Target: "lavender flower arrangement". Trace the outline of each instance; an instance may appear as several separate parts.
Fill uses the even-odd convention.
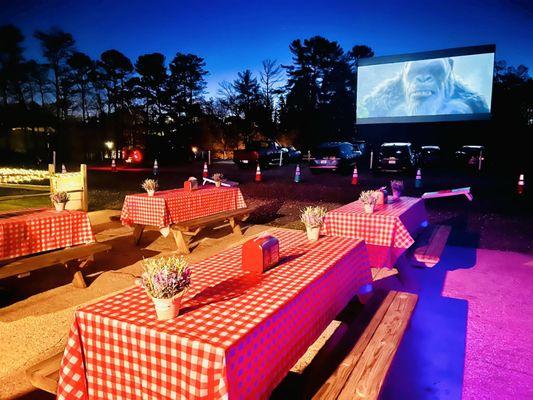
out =
[[[393,191],[399,192],[403,192],[404,186],[404,184],[402,180],[392,180],[391,183],[391,187]]]
[[[313,207],[309,206],[302,210],[301,216],[301,220],[305,225],[307,227],[311,228],[315,228],[319,227],[323,224],[324,218],[326,214],[326,208],[318,206]]]
[[[63,191],[58,191],[60,192],[56,192],[51,195],[50,196],[51,201],[54,203],[66,203],[69,201],[70,197],[68,193]]]
[[[393,196],[393,200],[398,200],[401,196],[404,189],[404,185],[403,181],[399,180],[393,180],[391,181],[391,185]]]
[[[141,276],[141,285],[151,297],[159,299],[170,299],[189,287],[191,279],[191,271],[186,260],[183,256],[173,256],[167,258],[163,257],[147,259],[143,260],[143,272]]]
[[[157,190],[158,186],[158,182],[156,180],[150,179],[146,179],[141,185],[144,190],[148,192],[149,191],[153,191]]]
[[[362,191],[360,195],[359,200],[365,205],[369,205],[373,206],[376,204],[377,200],[377,191],[373,190],[368,190],[366,191]]]

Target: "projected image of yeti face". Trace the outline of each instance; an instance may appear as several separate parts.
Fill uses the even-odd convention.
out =
[[[450,80],[450,76],[452,69],[449,59],[437,59],[412,62],[407,63],[403,71],[402,77],[405,94],[406,106],[410,115],[431,115],[436,114],[446,98],[450,95],[447,84]]]
[[[462,73],[458,73],[456,60],[451,57],[418,60],[379,64],[372,66],[363,66],[358,72],[358,84],[369,81],[373,84],[364,87],[363,91],[358,89],[358,118],[407,117],[470,114],[484,114],[489,113],[490,109],[483,95],[471,87],[470,83],[475,81],[476,75],[472,75],[470,69],[465,69],[465,65],[473,64],[473,60],[466,64],[462,59]],[[487,67],[486,72],[488,81],[492,81],[492,69]],[[472,70],[477,70],[474,64]]]

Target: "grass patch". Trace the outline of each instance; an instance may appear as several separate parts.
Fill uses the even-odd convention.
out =
[[[95,189],[93,190],[89,189],[89,210],[91,211],[107,209],[117,210],[121,210],[126,195],[136,193],[133,191],[118,191]]]
[[[19,210],[24,209],[35,208],[52,207],[48,192],[42,196],[36,197],[2,200],[2,196],[9,196],[29,194],[34,194],[35,192],[15,190],[8,191],[3,188],[0,192],[0,212]],[[97,189],[93,190],[89,189],[89,211],[101,210],[106,209],[121,210],[125,195],[130,194],[135,192],[121,191],[101,190]]]
[[[43,196],[41,197],[35,197],[18,199],[6,200],[2,200],[0,196],[0,212],[17,210],[18,209],[36,208],[51,207],[51,203],[48,196]]]

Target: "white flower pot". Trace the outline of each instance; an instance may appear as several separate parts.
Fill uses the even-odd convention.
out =
[[[155,192],[155,190],[147,190],[147,193],[149,197],[153,197]]]
[[[374,210],[374,205],[372,204],[364,204],[364,212],[368,214],[372,214]]]
[[[215,181],[215,186],[217,187],[221,187],[221,182],[219,181]]]
[[[313,242],[318,241],[320,232],[320,227],[310,227],[306,226],[306,230],[308,239]]]
[[[183,292],[181,292],[172,298],[165,299],[161,299],[155,298],[150,296],[153,302],[157,317],[158,320],[167,320],[172,319],[178,316],[180,308]]]
[[[56,212],[60,212],[65,210],[66,203],[62,202],[63,203],[55,202],[54,201],[54,205]]]

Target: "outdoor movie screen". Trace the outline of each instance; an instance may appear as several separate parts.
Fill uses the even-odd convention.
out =
[[[454,121],[490,118],[495,45],[488,45],[393,56],[361,59],[358,66],[357,81],[357,124],[408,122]]]

